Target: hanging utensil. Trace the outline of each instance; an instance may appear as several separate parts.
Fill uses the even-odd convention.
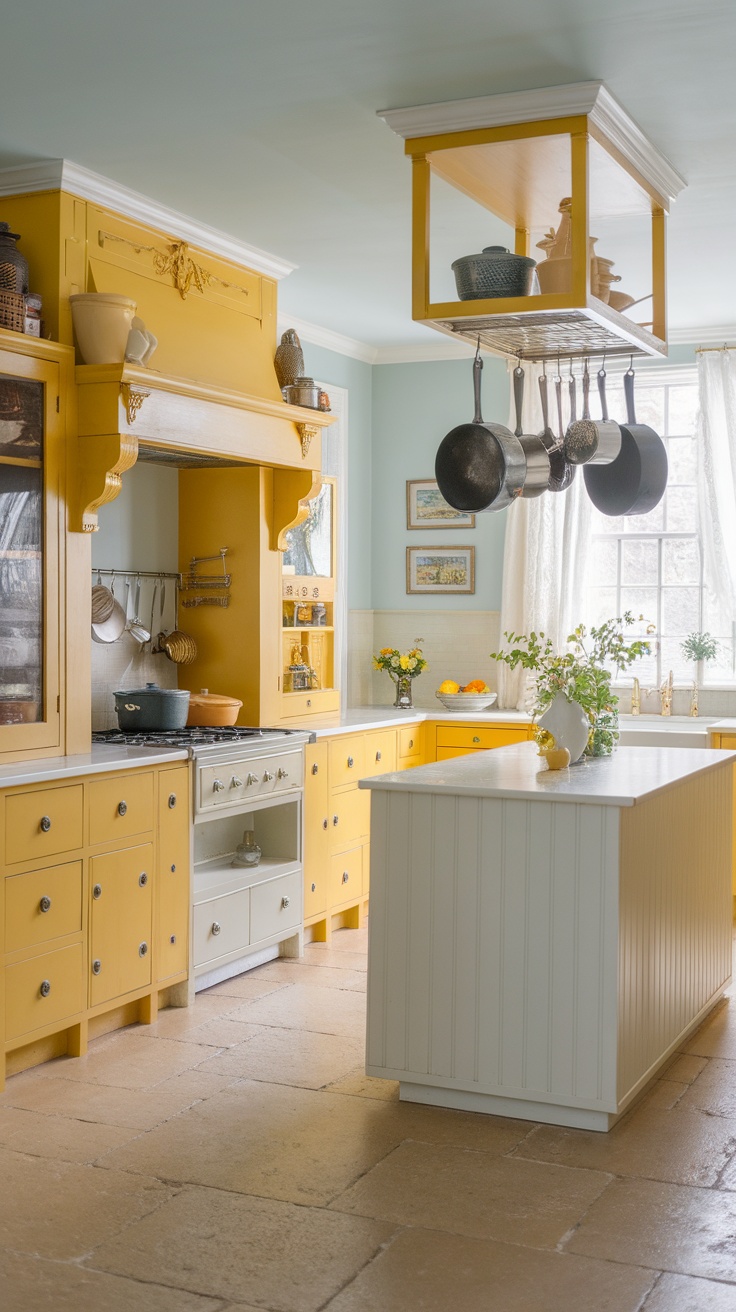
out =
[[[134,639],[137,642],[142,646],[150,640],[152,634],[145,627],[140,618],[141,578],[140,573],[136,577],[133,611],[133,617],[126,624],[126,629]]]
[[[543,418],[543,431],[540,438],[548,453],[550,464],[550,473],[548,485],[548,490],[555,492],[565,491],[570,485],[574,476],[575,469],[565,457],[563,446],[558,442],[549,424],[548,390],[546,372],[538,380]]]
[[[521,496],[526,499],[535,498],[543,494],[548,488],[550,473],[550,459],[546,448],[539,435],[523,434],[522,415],[525,375],[519,362],[513,372],[513,384],[516,415],[516,424],[515,435],[521,443],[526,459],[526,475]]]
[[[589,418],[589,377],[586,360],[586,369],[584,375],[584,416],[582,420],[570,425],[565,436],[565,453],[573,465],[609,465],[616,459],[621,449],[621,430],[618,424],[609,420],[606,392],[606,372],[603,364],[597,376],[602,416],[601,421],[594,421]]]
[[[585,467],[584,474],[587,491],[596,508],[608,516],[645,515],[658,504],[666,490],[668,471],[667,453],[661,438],[650,426],[636,423],[634,395],[634,370],[631,366],[624,376],[624,385],[628,422],[620,426],[621,440],[620,453],[612,463],[600,468]]]
[[[100,571],[98,571],[96,584],[92,587],[91,598],[91,618],[93,624],[101,624],[108,620],[113,612],[115,599],[109,588],[102,584]]]
[[[197,657],[197,646],[192,636],[178,629],[179,588],[175,584],[175,629],[169,633],[159,633],[158,638],[158,648],[173,662],[179,664],[192,664]]]
[[[438,448],[435,465],[435,474],[440,491],[447,502],[455,509],[473,513],[498,510],[506,507],[522,492],[526,471],[526,458],[519,439],[503,424],[483,422],[481,410],[481,376],[483,364],[478,347],[473,364],[473,377],[475,408],[473,422],[459,425],[448,433]]]
[[[96,643],[107,644],[117,641],[122,635],[125,629],[125,613],[122,607],[115,597],[114,591],[115,585],[115,572],[112,573],[110,592],[113,599],[113,607],[107,619],[100,623],[92,623],[92,638]]]

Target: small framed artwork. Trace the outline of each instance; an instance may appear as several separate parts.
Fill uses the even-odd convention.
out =
[[[471,528],[475,528],[475,514],[459,511],[450,506],[443,497],[434,479],[408,480],[406,486],[407,508],[407,526],[408,530]]]
[[[473,594],[475,590],[475,548],[471,546],[431,547],[406,547],[406,594]]]

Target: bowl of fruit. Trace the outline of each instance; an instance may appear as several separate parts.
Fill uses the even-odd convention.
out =
[[[436,696],[445,708],[451,711],[478,712],[489,708],[496,702],[497,693],[492,693],[483,679],[476,679],[471,681],[463,687],[453,680],[445,680],[437,690]]]

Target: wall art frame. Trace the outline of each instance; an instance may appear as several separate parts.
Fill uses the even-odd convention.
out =
[[[475,593],[475,546],[410,546],[406,548],[406,591],[408,595],[471,595]]]
[[[422,479],[406,480],[407,530],[424,530],[471,529],[475,528],[475,514],[456,510],[447,503],[439,490],[436,479]]]

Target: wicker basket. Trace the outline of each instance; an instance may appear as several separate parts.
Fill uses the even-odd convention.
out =
[[[25,298],[23,294],[5,290],[0,290],[0,327],[22,333],[24,332],[25,318]]]
[[[491,298],[525,296],[530,294],[536,262],[529,257],[512,254],[502,247],[487,247],[481,253],[463,257],[453,262],[452,267],[455,277],[459,300],[487,299]]]

